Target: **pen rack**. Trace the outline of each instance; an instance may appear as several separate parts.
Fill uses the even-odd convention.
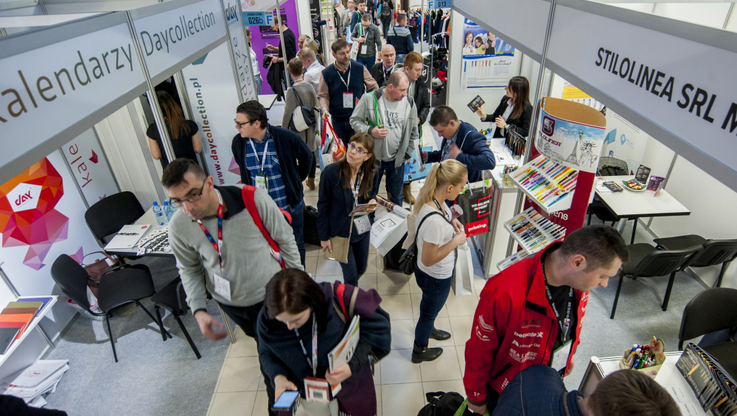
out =
[[[577,170],[556,162],[541,155],[535,159],[514,171],[510,176],[514,184],[522,190],[530,199],[534,201],[547,213],[566,210],[571,207],[573,193],[575,189],[578,176]]]
[[[737,413],[737,389],[734,377],[728,373],[724,369],[712,356],[697,345],[689,343],[676,364],[676,368],[686,380],[694,392],[701,406],[705,411],[709,411],[718,416],[730,416]]]
[[[497,267],[499,271],[502,271],[519,261],[527,257],[529,257],[529,253],[528,253],[523,249],[516,253],[504,259],[497,263]]]
[[[505,228],[509,231],[520,246],[529,254],[533,254],[544,248],[549,244],[565,236],[566,228],[556,224],[545,218],[531,207],[504,223]]]

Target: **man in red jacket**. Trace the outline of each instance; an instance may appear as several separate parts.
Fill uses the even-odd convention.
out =
[[[488,406],[492,410],[499,395],[516,374],[528,367],[538,364],[550,365],[563,376],[568,375],[573,367],[573,356],[580,341],[580,332],[590,290],[599,286],[606,287],[609,279],[617,274],[622,264],[628,261],[627,247],[621,236],[614,228],[606,226],[590,226],[574,231],[562,242],[553,243],[533,257],[522,260],[489,279],[482,292],[475,314],[471,337],[466,343],[464,383],[470,410],[482,415]]]

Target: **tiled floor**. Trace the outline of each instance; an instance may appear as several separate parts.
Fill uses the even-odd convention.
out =
[[[391,315],[392,333],[392,352],[377,365],[374,380],[376,386],[378,405],[378,415],[394,416],[399,415],[415,415],[425,403],[425,393],[433,391],[452,391],[463,392],[462,377],[465,361],[463,357],[465,343],[469,336],[472,317],[478,302],[478,292],[467,296],[457,297],[451,293],[445,306],[436,320],[436,327],[451,332],[452,339],[442,342],[431,340],[430,346],[441,346],[444,350],[443,355],[435,361],[412,365],[410,360],[414,335],[414,330],[419,314],[420,290],[413,277],[390,271],[379,271],[379,258],[372,246],[369,270],[359,281],[359,286],[365,289],[376,289],[382,297],[382,307]],[[246,415],[266,415],[267,401],[264,385],[259,372],[255,342],[238,330],[236,343],[230,346],[208,414],[213,416]],[[325,260],[317,248],[308,246],[307,261],[307,272],[313,274],[317,281],[343,280],[337,262]],[[478,287],[483,287],[480,270],[476,269]]]

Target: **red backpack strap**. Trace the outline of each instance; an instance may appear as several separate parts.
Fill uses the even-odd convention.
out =
[[[264,226],[257,208],[255,204],[254,196],[256,188],[250,185],[244,185],[242,189],[242,196],[246,209],[252,218],[255,224],[259,229],[271,248],[272,255],[280,264],[282,268],[286,268],[284,262],[281,256],[279,248],[277,244],[271,237],[268,231]],[[291,222],[291,215],[288,220]]]
[[[340,282],[335,289],[335,293],[337,297],[343,313],[347,320],[349,317],[346,308],[344,300],[345,284],[341,283]]]

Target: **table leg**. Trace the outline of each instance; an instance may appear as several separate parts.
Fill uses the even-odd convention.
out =
[[[626,225],[628,218],[620,218],[617,224],[616,230],[620,232],[618,233],[622,234]]]

